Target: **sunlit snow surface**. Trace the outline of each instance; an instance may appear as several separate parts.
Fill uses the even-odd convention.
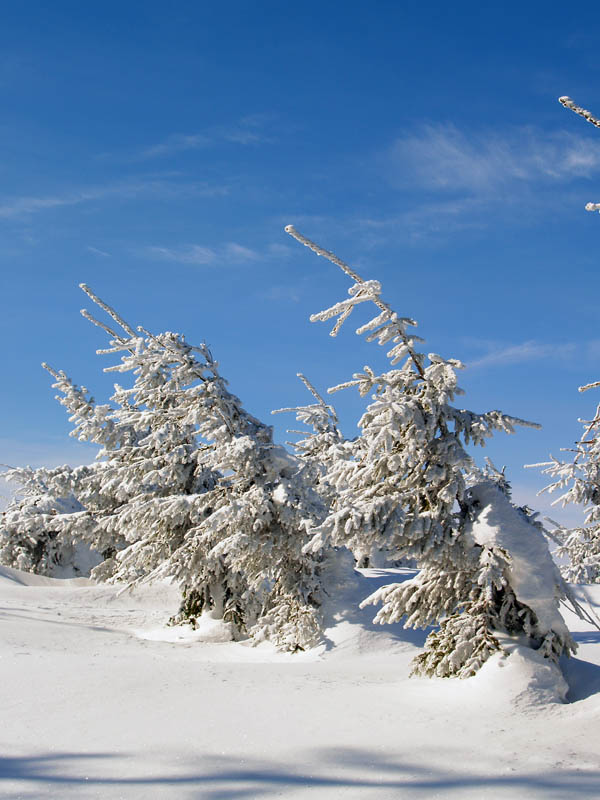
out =
[[[227,632],[214,620],[204,620],[198,631],[165,626],[177,606],[177,589],[166,584],[147,588],[133,595],[83,580],[51,580],[0,567],[0,720],[0,798],[254,798],[287,797],[342,798],[594,798],[600,795],[600,633],[566,614],[581,651],[564,667],[570,686],[567,703],[560,702],[561,679],[553,668],[530,651],[517,648],[509,658],[490,660],[476,678],[463,681],[408,678],[409,664],[423,642],[425,633],[369,624],[374,610],[357,611],[357,602],[382,584],[402,579],[402,571],[371,570],[342,580],[329,599],[327,641],[314,651],[295,656],[276,653],[271,646],[224,641]],[[600,586],[586,588],[586,595],[598,610]]]

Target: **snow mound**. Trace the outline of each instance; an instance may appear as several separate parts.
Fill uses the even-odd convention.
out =
[[[94,582],[86,578],[52,578],[31,573],[0,565],[0,584],[9,583],[14,583],[20,586],[25,586],[38,587],[45,586],[60,589],[71,588],[75,586],[89,586],[94,585]]]
[[[220,619],[215,619],[211,612],[205,612],[198,618],[196,627],[187,624],[136,631],[136,635],[140,638],[155,641],[190,644],[194,642],[223,643],[231,643],[233,639],[233,625]]]
[[[510,706],[517,708],[524,712],[549,705],[566,702],[569,687],[559,667],[541,654],[526,645],[516,644],[507,637],[502,643],[505,650],[509,652],[508,656],[497,653],[488,660],[474,677],[467,680],[474,692],[485,698],[488,705],[491,701],[503,707]]]
[[[506,495],[490,482],[482,482],[471,488],[471,492],[482,508],[471,526],[471,533],[476,543],[483,546],[495,547],[507,553],[510,559],[510,583],[518,600],[534,611],[541,632],[556,631],[563,639],[568,638],[568,631],[559,610],[557,588],[561,582],[557,566],[553,561],[543,533],[528,522],[512,504]]]

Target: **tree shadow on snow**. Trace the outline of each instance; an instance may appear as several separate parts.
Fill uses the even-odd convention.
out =
[[[8,608],[0,607],[0,618],[6,619],[25,620],[29,622],[38,622],[46,625],[50,625],[90,630],[102,633],[119,633],[119,631],[102,626],[91,624],[85,622],[53,619],[43,615],[38,615],[31,613],[31,609],[24,609],[12,607]]]
[[[404,628],[402,622],[382,625],[372,622],[380,606],[370,605],[362,609],[359,604],[371,594],[383,586],[395,583],[401,583],[414,577],[418,571],[413,569],[401,569],[391,570],[371,568],[364,570],[350,570],[342,585],[332,588],[323,608],[326,629],[342,622],[349,623],[364,631],[370,632],[382,638],[412,645],[417,648],[422,648],[426,638],[432,628],[420,629]],[[325,639],[326,651],[334,650],[336,646],[331,640]]]
[[[596,664],[577,658],[572,657],[561,659],[561,665],[565,679],[569,686],[569,690],[567,694],[567,701],[573,703],[587,698],[593,695],[600,693],[600,666]]]
[[[54,753],[26,757],[0,758],[0,791],[3,797],[23,797],[26,790],[43,793],[43,785],[77,797],[86,789],[98,796],[99,789],[111,797],[117,788],[130,796],[134,787],[160,790],[163,798],[165,789],[171,787],[175,798],[202,798],[206,800],[237,800],[300,792],[303,788],[311,791],[311,796],[339,796],[342,790],[354,790],[372,797],[389,798],[402,790],[402,797],[426,798],[442,794],[459,799],[468,790],[480,796],[492,789],[504,792],[507,799],[542,794],[545,798],[591,797],[600,795],[600,770],[553,769],[545,772],[508,772],[507,764],[497,757],[503,771],[497,772],[480,764],[481,771],[464,771],[435,766],[430,760],[423,764],[411,763],[395,755],[382,755],[366,749],[337,748],[295,754],[292,764],[231,756],[203,756],[194,761],[194,770],[160,775],[148,775],[147,755],[139,755],[141,775],[115,776],[116,766],[111,759],[122,761],[128,773],[136,766],[136,756],[120,754]],[[447,764],[465,764],[467,752],[444,753]]]
[[[600,631],[588,631],[582,632],[572,633],[573,639],[579,644],[596,644],[600,643]]]

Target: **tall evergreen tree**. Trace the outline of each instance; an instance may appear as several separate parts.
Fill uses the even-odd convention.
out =
[[[124,333],[119,333],[84,310],[83,315],[110,335],[110,347],[97,352],[120,355],[120,362],[106,369],[135,375],[131,389],[116,385],[110,404],[100,406],[62,372],[49,368],[74,427],[73,436],[101,445],[99,465],[92,479],[78,488],[86,510],[77,518],[89,542],[111,555],[91,573],[97,579],[135,583],[163,577],[175,578],[182,587],[183,603],[173,622],[195,621],[206,611],[230,623],[233,636],[251,634],[256,641],[267,637],[283,649],[295,650],[313,645],[321,635],[320,590],[322,554],[304,553],[308,529],[325,515],[324,499],[309,485],[303,463],[273,442],[272,429],[250,415],[229,391],[207,346],[191,347],[181,335],[168,332],[154,335],[140,327],[137,332],[85,285],[81,287],[117,324]]]
[[[404,621],[409,628],[442,623],[442,630],[427,637],[425,654],[416,663],[415,670],[428,674],[468,676],[500,645],[493,631],[527,634],[533,647],[543,645],[551,657],[575,649],[558,611],[558,601],[569,594],[565,584],[548,568],[544,611],[530,606],[511,575],[518,556],[505,547],[516,540],[506,529],[523,531],[522,518],[505,506],[508,501],[488,479],[481,482],[466,445],[483,445],[496,429],[511,433],[516,425],[532,425],[494,410],[480,415],[451,405],[460,391],[455,371],[463,367],[459,361],[417,351],[416,344],[422,340],[410,331],[417,323],[399,316],[382,300],[380,283],[364,280],[344,262],[289,227],[285,230],[314,252],[338,265],[353,281],[349,298],[311,317],[311,322],[338,318],[330,335],[335,335],[357,305],[374,302],[380,313],[356,331],[388,347],[391,364],[401,366],[379,375],[367,366],[350,381],[329,391],[355,386],[363,397],[373,391],[372,400],[359,423],[361,434],[352,444],[352,458],[334,463],[328,477],[340,495],[335,509],[314,531],[312,546],[345,545],[352,550],[386,549],[397,559],[415,559],[421,571],[412,580],[384,587],[365,600],[364,604],[382,602],[382,607],[375,619],[379,622]],[[478,522],[490,514],[502,520],[491,547],[477,540]],[[530,525],[527,534],[540,533]]]

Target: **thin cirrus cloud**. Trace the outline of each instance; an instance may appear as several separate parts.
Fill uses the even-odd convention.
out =
[[[169,137],[164,141],[141,151],[137,156],[141,160],[152,159],[173,154],[184,151],[204,148],[209,146],[212,142],[210,138],[201,134],[187,135],[182,135],[176,134]]]
[[[209,247],[196,244],[192,244],[175,247],[149,246],[141,249],[140,254],[154,259],[179,263],[188,265],[207,266],[218,264],[229,264],[256,261],[261,258],[261,254],[255,250],[234,242],[229,242],[217,247]]]
[[[136,249],[138,255],[156,260],[168,261],[188,265],[206,266],[215,265],[229,265],[252,262],[268,259],[280,261],[289,259],[291,250],[288,246],[277,243],[270,243],[259,250],[234,242],[226,242],[226,243],[210,247],[198,244],[188,244],[171,247],[159,246],[148,246]]]
[[[142,150],[135,156],[135,160],[148,160],[175,155],[182,152],[207,148],[224,143],[229,143],[247,146],[270,142],[273,140],[262,133],[262,128],[267,118],[265,115],[255,115],[246,117],[235,125],[210,128],[206,133],[182,134],[172,134],[163,141]]]
[[[150,194],[165,197],[186,194],[211,196],[227,193],[228,189],[224,186],[212,186],[205,184],[181,183],[160,179],[137,180],[70,190],[54,194],[21,196],[0,200],[0,218],[8,219],[21,217],[62,207],[76,206],[81,204],[111,197],[127,199]]]
[[[390,149],[388,160],[392,167],[392,179],[394,183],[418,184],[424,188],[439,191],[453,191],[479,195],[507,186],[544,181],[567,182],[577,178],[590,177],[600,171],[600,143],[568,132],[549,132],[534,128],[508,128],[503,131],[487,130],[466,133],[452,125],[426,125],[416,132],[398,138]]]
[[[103,258],[109,258],[111,257],[110,253],[90,245],[86,246],[87,251],[95,255],[101,256]]]
[[[537,342],[533,339],[519,344],[495,348],[480,358],[466,362],[468,367],[472,369],[515,364],[542,360],[551,358],[562,361],[569,359],[574,355],[578,348],[574,343],[567,343],[558,345]],[[591,356],[593,349],[598,345],[594,341],[585,346]]]

